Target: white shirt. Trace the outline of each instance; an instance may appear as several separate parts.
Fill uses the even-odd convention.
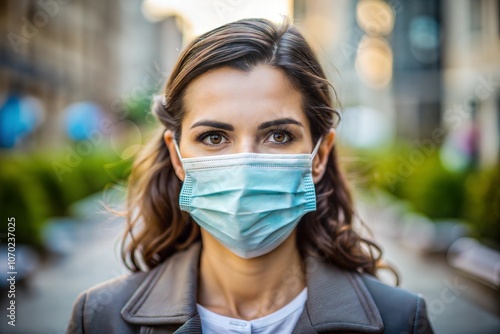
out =
[[[249,321],[223,316],[209,310],[197,303],[197,308],[202,324],[202,332],[205,334],[260,334],[283,333],[291,333],[297,322],[303,310],[307,297],[307,287],[302,292],[289,303],[280,309],[266,316]]]

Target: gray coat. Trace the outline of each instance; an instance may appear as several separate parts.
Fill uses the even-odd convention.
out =
[[[67,333],[117,333],[121,334],[142,333],[201,333],[201,321],[196,309],[196,300],[198,265],[201,244],[197,243],[186,250],[177,253],[162,264],[147,273],[139,272],[106,282],[83,292],[75,303],[70,321],[67,328]],[[308,299],[293,333],[434,333],[427,317],[425,302],[421,297],[400,289],[388,286],[370,276],[344,270],[320,261],[307,259],[307,274]]]

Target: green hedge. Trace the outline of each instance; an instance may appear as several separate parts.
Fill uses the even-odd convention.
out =
[[[495,168],[470,174],[466,181],[466,196],[464,216],[473,227],[477,237],[484,239],[485,243],[492,239],[496,243],[496,247],[500,247],[500,165]]]
[[[59,154],[40,154],[28,156],[16,153],[4,152],[0,158],[0,202],[2,215],[4,222],[1,226],[0,233],[4,234],[7,230],[7,217],[16,217],[16,242],[28,244],[37,247],[42,247],[41,232],[44,224],[49,217],[70,215],[69,208],[71,204],[93,193],[103,190],[105,186],[127,177],[132,161],[121,161],[113,152],[105,151],[99,151],[85,157],[77,164],[69,168],[65,161],[65,153]],[[58,164],[68,167],[64,173],[58,173],[54,167]]]
[[[469,223],[478,238],[483,239],[488,239],[500,246],[500,165],[490,170],[455,172],[447,170],[442,164],[437,149],[431,152],[426,152],[418,147],[413,147],[409,145],[400,144],[378,152],[358,151],[353,153],[357,158],[358,163],[350,168],[355,174],[356,178],[368,181],[361,184],[362,188],[376,187],[384,189],[409,203],[414,211],[421,213],[432,219],[444,219],[448,218],[464,220]],[[356,169],[362,171],[362,174],[356,173]]]
[[[51,204],[43,185],[35,178],[37,177],[25,171],[27,166],[24,162],[8,159],[1,159],[0,164],[0,198],[2,217],[2,221],[0,233],[5,236],[7,232],[7,218],[14,217],[16,221],[16,229],[15,234],[17,243],[28,243],[36,246],[40,246],[41,242],[40,236],[42,225],[45,219],[50,216],[51,212],[50,208]]]

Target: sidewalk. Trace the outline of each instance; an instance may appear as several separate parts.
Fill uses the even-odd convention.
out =
[[[64,258],[47,264],[32,278],[28,289],[19,289],[16,293],[17,316],[15,329],[8,325],[4,315],[0,324],[0,333],[45,334],[63,333],[70,314],[73,303],[80,292],[87,288],[105,280],[119,276],[127,272],[119,259],[118,241],[123,231],[123,220],[116,219],[111,221],[100,213],[92,199],[88,202],[86,211],[92,213],[83,221],[77,222],[74,233],[77,237],[74,243],[72,252]],[[390,234],[396,222],[387,207],[376,207],[372,206],[364,208],[362,215],[375,234],[377,242],[383,247],[386,260],[397,268],[402,280],[401,287],[423,294],[427,302],[429,314],[432,318],[436,333],[480,333],[484,334],[500,332],[500,318],[479,306],[488,290],[482,290],[480,285],[459,275],[446,265],[445,260],[438,256],[427,257],[420,255],[398,243]],[[4,310],[7,306],[5,296],[0,296],[0,309]]]
[[[384,259],[396,269],[400,276],[400,287],[424,295],[427,305],[427,309],[436,333],[463,334],[477,333],[486,334],[500,333],[499,301],[498,297],[499,293],[455,271],[447,264],[445,256],[437,254],[429,255],[421,254],[403,244],[395,232],[397,225],[401,223],[398,219],[401,208],[387,206],[386,202],[381,201],[367,205],[361,205],[361,216],[372,231],[378,244],[382,247],[384,254]]]
[[[28,288],[18,287],[16,293],[16,328],[8,325],[5,315],[2,315],[0,323],[0,333],[41,334],[55,334],[64,333],[65,327],[70,316],[73,304],[80,292],[96,284],[121,275],[127,272],[119,259],[119,246],[118,242],[124,228],[122,219],[113,219],[101,213],[102,209],[92,198],[89,202],[83,203],[90,215],[81,221],[75,221],[73,235],[67,237],[73,240],[71,253],[59,259],[54,259],[45,264],[28,283]],[[0,309],[5,310],[7,306],[5,296],[0,296]]]

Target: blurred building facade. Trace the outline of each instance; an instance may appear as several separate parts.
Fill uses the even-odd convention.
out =
[[[345,110],[343,117],[349,129],[351,123],[361,121],[351,117],[349,107],[360,105],[378,113],[380,121],[376,124],[383,127],[393,140],[402,138],[418,145],[426,143],[435,149],[450,140],[462,142],[454,145],[469,146],[465,149],[480,165],[489,166],[499,161],[500,141],[500,8],[499,0],[424,0],[419,1],[385,0],[331,1],[323,0],[294,0],[294,14],[296,23],[302,28],[309,39],[316,45]]]
[[[500,0],[425,0],[415,1],[393,0],[282,0],[279,7],[280,14],[291,16],[316,49],[338,94],[344,112],[342,125],[349,128],[367,119],[376,119],[375,134],[367,136],[372,145],[380,145],[402,138],[414,143],[430,142],[437,147],[447,143],[447,136],[465,137],[472,155],[480,164],[491,164],[499,160],[500,142],[499,90],[500,72]],[[8,0],[0,3],[0,31],[4,37],[0,43],[0,98],[4,100],[11,95],[20,94],[38,98],[44,111],[43,124],[31,136],[31,140],[56,144],[65,138],[63,128],[60,124],[63,111],[71,103],[90,100],[102,106],[106,113],[116,115],[123,109],[126,101],[140,100],[159,90],[164,83],[182,47],[194,29],[194,16],[197,2],[172,1],[168,7],[167,1],[99,0],[79,1],[62,0],[20,1]],[[217,1],[217,5],[202,3],[214,14],[204,24],[226,21],[239,15],[260,13],[259,7],[243,1]],[[262,10],[262,15],[279,16],[271,10]],[[358,116],[348,109],[358,108]],[[365,126],[359,133],[372,131]]]
[[[0,18],[0,29],[2,36],[7,37],[1,39],[0,92],[3,98],[12,94],[35,97],[41,102],[44,121],[52,123],[52,125],[42,126],[33,134],[36,140],[45,141],[57,140],[61,138],[61,128],[53,125],[59,122],[59,114],[65,106],[74,101],[90,99],[105,104],[116,92],[117,78],[116,47],[120,30],[120,17],[112,14],[119,1],[36,1],[10,1],[1,1]]]
[[[325,46],[320,52],[326,60],[327,68],[330,63],[338,70],[330,71],[333,81],[339,80],[338,88],[341,93],[340,97],[345,107],[363,105],[377,110],[386,124],[388,122],[392,139],[398,138],[415,139],[429,137],[429,132],[440,124],[441,96],[441,57],[442,53],[439,32],[442,11],[438,0],[404,1],[361,0],[356,1],[296,0],[296,17],[299,25],[312,35],[312,39],[319,39],[318,44]],[[347,111],[344,118],[349,122],[350,117]]]
[[[3,37],[0,41],[0,106],[7,100],[25,99],[36,100],[36,127],[25,137],[15,143],[14,148],[61,147],[67,138],[64,127],[64,109],[73,103],[84,101],[90,101],[101,107],[106,117],[114,120],[123,108],[123,100],[140,99],[158,89],[163,83],[167,74],[168,60],[175,59],[180,47],[180,34],[172,18],[160,24],[150,24],[141,13],[140,2],[132,0],[87,1],[53,0],[30,1],[26,0],[8,0],[0,2],[0,32]]]
[[[446,14],[443,27],[445,37],[443,55],[443,106],[442,119],[443,125],[449,132],[464,136],[467,132],[473,135],[469,145],[471,150],[477,151],[477,163],[483,166],[490,166],[500,161],[500,0],[445,0],[443,4],[443,10]]]

